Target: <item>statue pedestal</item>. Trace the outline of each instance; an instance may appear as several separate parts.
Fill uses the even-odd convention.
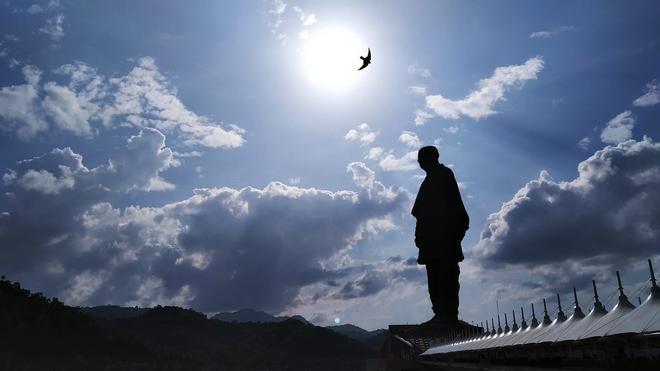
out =
[[[386,338],[381,348],[381,353],[382,357],[390,359],[414,359],[420,354],[427,350],[429,347],[455,341],[458,339],[473,337],[484,332],[481,327],[474,326],[460,320],[457,324],[430,323],[426,323],[418,325],[389,325]]]

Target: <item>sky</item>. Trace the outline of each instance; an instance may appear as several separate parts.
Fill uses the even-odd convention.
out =
[[[89,2],[55,0],[1,2],[0,10],[0,272],[9,279],[71,305],[180,305],[207,313],[252,308],[283,315],[299,314],[318,325],[350,323],[372,330],[392,324],[419,323],[432,317],[424,267],[417,265],[411,206],[424,175],[416,163],[416,151],[425,144],[439,147],[440,161],[454,170],[471,222],[463,244],[466,259],[461,264],[460,318],[477,324],[503,312],[547,300],[551,316],[557,309],[555,294],[561,294],[564,310],[570,310],[574,286],[584,310],[592,306],[591,279],[598,283],[602,300],[610,309],[616,302],[615,270],[619,270],[631,301],[648,294],[647,258],[660,265],[660,56],[660,6],[655,2],[355,1],[139,1]],[[369,48],[373,64],[357,72]]]

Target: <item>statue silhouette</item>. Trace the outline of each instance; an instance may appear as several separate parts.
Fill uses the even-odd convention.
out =
[[[426,176],[421,185],[411,213],[416,218],[415,243],[418,248],[418,264],[426,265],[429,292],[434,316],[429,322],[441,324],[454,324],[458,322],[459,288],[459,262],[463,261],[461,242],[469,226],[469,217],[463,204],[456,180],[451,169],[438,162],[439,156],[438,150],[433,146],[427,146],[420,149],[418,153],[418,161],[421,168],[426,172]]]

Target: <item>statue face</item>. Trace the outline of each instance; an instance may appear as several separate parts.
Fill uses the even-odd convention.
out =
[[[432,166],[438,162],[436,158],[435,157],[427,156],[418,156],[418,162],[420,166],[423,170],[428,171]]]

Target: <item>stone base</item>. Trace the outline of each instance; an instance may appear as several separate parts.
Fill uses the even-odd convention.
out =
[[[458,323],[452,324],[433,322],[428,322],[417,325],[390,325],[388,328],[388,333],[381,348],[381,354],[383,358],[392,359],[402,359],[415,360],[417,356],[432,346],[447,343],[459,339],[477,335],[482,333],[483,329],[479,327],[471,325],[460,320]]]

